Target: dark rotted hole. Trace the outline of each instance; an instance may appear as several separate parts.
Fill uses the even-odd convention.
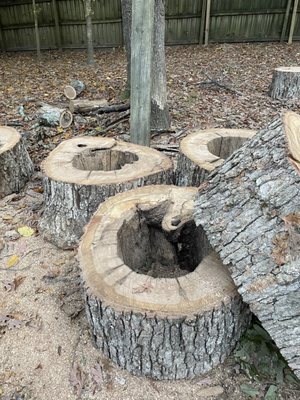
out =
[[[238,137],[230,136],[228,137],[222,137],[216,138],[207,143],[207,147],[210,152],[214,155],[224,159],[228,158],[232,153],[243,145],[243,143],[248,139],[243,137]]]
[[[96,148],[88,149],[80,153],[75,156],[72,163],[74,167],[81,170],[93,171],[108,171],[117,170],[121,169],[124,165],[128,164],[132,164],[138,160],[138,156],[130,152],[125,151],[123,152],[116,150]]]
[[[124,222],[118,233],[118,255],[128,267],[137,273],[143,274],[157,278],[174,278],[185,275],[195,270],[204,257],[209,254],[212,250],[207,238],[202,228],[196,226],[193,221],[188,222],[171,233],[162,231],[161,224],[157,224],[157,218],[152,221],[146,218],[140,213],[136,212],[133,218],[128,221]],[[177,227],[180,222],[177,217],[175,223]]]
[[[88,146],[85,144],[78,144],[77,147],[83,148]]]

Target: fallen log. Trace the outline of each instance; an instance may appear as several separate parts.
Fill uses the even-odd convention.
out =
[[[22,141],[21,136],[14,128],[4,126],[0,126],[0,198],[15,192],[19,192],[25,185],[32,175],[34,168],[32,162]]]
[[[107,106],[108,102],[104,99],[92,100],[82,100],[78,99],[80,100],[71,100],[69,106],[70,111],[73,113],[87,114],[91,112],[96,111],[102,108],[103,107]]]
[[[196,189],[157,185],[136,189],[112,197],[99,207],[86,229],[80,245],[79,255],[85,289],[87,315],[97,347],[121,367],[136,375],[141,375],[156,379],[175,379],[190,378],[206,372],[226,359],[235,346],[248,324],[250,315],[248,309],[242,302],[228,272],[211,248],[201,228],[196,228],[192,215]]]
[[[123,142],[119,142],[109,138],[89,137],[79,137],[61,143],[47,158],[42,164],[42,169],[45,175],[44,183],[45,209],[40,225],[41,234],[49,241],[62,248],[73,248],[77,243],[83,232],[83,228],[87,223],[99,204],[109,197],[132,188],[152,184],[171,183],[173,176],[173,168],[171,160],[157,151],[152,149]]]
[[[211,244],[228,267],[232,277],[244,301],[250,305],[250,309],[259,319],[274,341],[296,375],[300,377],[300,256],[299,249],[300,237],[299,233],[300,219],[300,177],[289,162],[289,153],[285,142],[284,127],[281,119],[277,119],[265,129],[261,131],[225,161],[223,165],[211,174],[208,181],[200,188],[195,205],[196,209],[195,216],[196,223],[203,227]],[[300,129],[300,117],[293,113],[287,113],[284,119],[286,130]]]
[[[216,167],[221,165],[232,153],[240,147],[251,137],[256,133],[256,131],[244,129],[206,129],[208,130],[193,129],[180,143],[179,152],[175,176],[175,181],[178,186],[199,186]]]
[[[274,70],[273,75],[272,82],[270,86],[269,93],[270,97],[274,99],[283,100],[296,99],[300,99],[300,67],[279,67]]]
[[[73,100],[81,94],[85,89],[85,84],[79,80],[73,80],[70,85],[66,85],[64,89],[64,94],[68,99]]]
[[[42,125],[52,127],[61,126],[62,128],[66,128],[70,126],[72,124],[73,120],[73,116],[71,112],[69,110],[56,107],[48,104],[44,104],[38,111],[37,114],[37,118],[40,125]]]

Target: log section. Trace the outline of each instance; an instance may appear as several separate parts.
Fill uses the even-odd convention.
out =
[[[0,198],[15,192],[19,192],[24,186],[30,178],[33,172],[33,164],[22,141],[21,136],[15,129],[8,127],[0,126]]]
[[[77,113],[86,114],[93,111],[97,111],[100,108],[107,106],[108,104],[107,100],[103,99],[98,99],[100,100],[71,100],[70,103],[69,107],[71,112],[73,113]]]
[[[199,186],[215,168],[223,163],[225,159],[229,157],[235,150],[242,146],[245,141],[254,135],[257,131],[242,129],[211,129],[203,130],[195,129],[181,141],[180,146],[176,171],[176,184],[180,186]]]
[[[281,100],[291,100],[300,99],[300,67],[279,67],[274,70],[273,75],[272,82],[269,91],[271,98]]]
[[[132,188],[151,184],[172,183],[172,161],[166,156],[155,150],[123,142],[118,142],[113,139],[107,138],[82,137],[69,140],[62,143],[54,150],[42,164],[42,168],[46,176],[44,182],[45,204],[45,211],[41,223],[41,232],[45,238],[62,248],[71,248],[76,245],[83,232],[83,228],[89,220],[99,204],[109,197]]]
[[[66,85],[64,89],[64,94],[68,99],[73,100],[82,93],[85,89],[85,84],[82,82],[78,80],[73,80],[70,85]]]
[[[299,233],[300,217],[300,177],[289,162],[289,154],[285,140],[283,122],[278,118],[227,159],[221,167],[210,175],[209,180],[200,190],[197,197],[195,219],[204,229],[212,245],[220,255],[221,259],[228,266],[234,281],[245,301],[271,336],[295,373],[300,378],[300,256],[299,249],[300,237]],[[300,125],[300,117],[292,112],[285,116],[286,125],[291,129],[291,120],[298,130]]]
[[[100,206],[87,227],[79,248],[79,255],[85,287],[87,315],[97,347],[121,367],[136,375],[142,375],[156,379],[173,379],[190,378],[206,372],[223,361],[235,346],[248,323],[250,314],[240,298],[227,270],[212,250],[201,228],[196,228],[192,217],[195,188],[183,188],[156,185],[137,189],[112,197]]]

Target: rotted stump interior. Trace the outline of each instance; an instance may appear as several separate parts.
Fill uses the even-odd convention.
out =
[[[220,165],[235,151],[239,148],[250,138],[255,135],[256,131],[244,129],[211,129],[203,130],[195,129],[181,141],[180,146],[176,171],[176,184],[180,186],[198,186],[206,179],[210,172]]]
[[[274,70],[272,80],[269,91],[270,96],[274,99],[281,100],[293,100],[300,99],[300,67],[279,67]]]
[[[116,195],[100,205],[87,227],[79,248],[79,255],[85,289],[87,315],[97,347],[108,357],[121,367],[136,375],[142,375],[157,379],[173,379],[190,378],[206,372],[223,361],[230,354],[249,322],[250,312],[241,300],[227,270],[212,249],[201,227],[196,227],[192,215],[196,189],[157,185],[137,189]]]
[[[34,167],[22,140],[21,135],[13,128],[4,126],[0,126],[0,198],[15,192],[19,192],[25,185],[32,175]]]
[[[173,174],[172,162],[168,157],[152,149],[107,138],[82,137],[69,140],[62,143],[54,150],[42,164],[42,168],[45,174],[44,184],[45,202],[45,210],[40,225],[42,234],[45,238],[61,248],[71,248],[75,246],[83,233],[83,229],[100,203],[117,193],[141,186],[153,184],[171,183]]]

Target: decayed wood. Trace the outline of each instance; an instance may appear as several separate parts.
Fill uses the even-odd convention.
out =
[[[180,142],[179,154],[176,171],[176,184],[180,186],[199,186],[215,168],[223,163],[225,159],[231,155],[236,150],[246,141],[256,133],[256,131],[244,129],[211,129],[203,130],[195,129]]]
[[[62,248],[71,248],[75,246],[82,234],[84,227],[99,204],[109,197],[132,188],[152,184],[170,183],[172,179],[172,163],[170,159],[155,150],[123,142],[119,142],[109,138],[89,137],[82,137],[69,140],[62,143],[54,150],[42,164],[42,168],[45,174],[44,184],[45,202],[45,211],[41,223],[41,232],[45,238]]]
[[[104,108],[108,106],[108,104],[107,100],[103,99],[98,99],[100,100],[71,100],[69,106],[70,111],[73,113],[87,114],[94,111],[99,111],[100,114],[102,108]],[[117,111],[119,110],[114,110]]]
[[[201,228],[196,228],[192,218],[195,189],[159,185],[141,188],[114,196],[101,205],[86,228],[80,246],[79,255],[85,287],[87,315],[97,347],[121,367],[136,375],[142,375],[157,379],[173,379],[190,378],[207,371],[224,360],[235,346],[249,321],[249,309],[242,303],[228,272],[211,248]],[[201,237],[201,245],[193,245]],[[182,265],[176,270],[181,259]]]
[[[273,72],[273,76],[269,91],[271,98],[280,100],[299,99],[300,97],[300,67],[278,67]]]
[[[257,316],[276,343],[280,351],[296,374],[300,378],[300,268],[299,238],[300,206],[300,177],[289,162],[289,155],[285,141],[283,125],[281,119],[277,119],[226,160],[222,166],[210,175],[207,184],[200,189],[196,203],[195,221],[203,227],[211,243],[229,269],[236,285],[245,302],[250,304],[250,308]],[[286,125],[300,125],[300,116],[289,112],[285,117]]]
[[[10,127],[0,126],[0,198],[5,196],[14,192],[19,192],[24,186],[30,178],[33,172],[33,165],[20,136],[16,130]]]
[[[64,89],[64,94],[68,99],[73,100],[82,93],[85,89],[85,84],[79,80],[73,80],[70,85],[66,85]]]

